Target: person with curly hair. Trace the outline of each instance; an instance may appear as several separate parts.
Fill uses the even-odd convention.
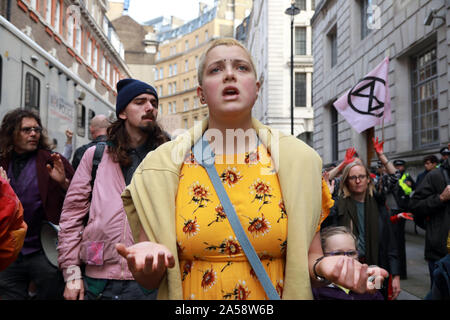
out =
[[[39,237],[41,225],[45,220],[55,224],[59,223],[60,215],[65,196],[74,172],[69,162],[62,155],[51,151],[46,132],[42,125],[40,117],[31,111],[18,108],[8,112],[3,119],[0,129],[0,164],[5,170],[13,188],[24,208],[24,220],[29,227],[20,254],[10,266],[0,273],[0,299],[28,299],[28,284],[31,280],[36,284],[37,292],[36,299],[61,299],[63,287],[62,274],[45,257]]]

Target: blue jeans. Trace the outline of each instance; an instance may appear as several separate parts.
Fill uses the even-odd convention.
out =
[[[436,261],[432,260],[427,260],[429,269],[430,281],[430,290],[424,298],[424,300],[431,300],[432,290],[432,288],[434,280],[433,274],[435,269],[436,269]]]
[[[27,255],[19,254],[18,258],[8,267],[4,271],[0,272],[0,300],[25,300],[29,298],[28,293],[28,287],[31,281],[35,282],[37,290],[35,299],[42,300],[63,300],[64,280],[61,272],[55,267],[50,264],[42,251]]]

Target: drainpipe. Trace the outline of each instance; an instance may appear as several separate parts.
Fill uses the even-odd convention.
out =
[[[11,0],[7,0],[6,15],[7,20],[10,21],[11,13]]]

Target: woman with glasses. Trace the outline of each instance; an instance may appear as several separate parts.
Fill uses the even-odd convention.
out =
[[[392,277],[392,295],[389,299],[396,299],[400,291],[399,266],[398,251],[393,232],[392,225],[389,219],[389,215],[385,205],[385,194],[381,191],[377,190],[371,177],[368,168],[358,161],[354,161],[346,166],[343,172],[338,204],[338,225],[348,227],[352,233],[357,239],[357,248],[360,262],[370,265],[377,265],[387,270]],[[395,169],[383,153],[382,142],[374,141],[375,150],[379,159],[386,168],[391,178],[390,180],[396,182]],[[387,281],[382,291],[385,298],[388,298],[387,285]]]
[[[346,227],[341,226],[337,227],[332,226],[322,229],[320,233],[322,247],[325,257],[332,256],[346,256],[358,260],[358,255],[357,246],[356,244],[357,240],[354,234]],[[357,293],[334,283],[330,283],[329,285],[312,289],[315,300],[382,300],[384,299],[382,295],[378,290],[370,293]]]

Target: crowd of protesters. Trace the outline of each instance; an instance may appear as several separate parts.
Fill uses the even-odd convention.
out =
[[[384,152],[383,142],[373,138],[372,144],[377,158],[377,168],[371,168],[359,157],[356,148],[348,148],[343,161],[320,172],[321,160],[316,152],[298,139],[277,133],[251,117],[251,111],[260,87],[251,56],[243,46],[233,39],[214,40],[200,61],[198,94],[202,102],[208,105],[210,117],[172,142],[157,123],[158,95],[153,86],[135,79],[123,79],[117,83],[116,120],[112,123],[102,114],[90,123],[93,142],[76,150],[72,164],[66,158],[71,158],[72,132],[68,131],[64,155],[54,152],[38,114],[20,108],[6,113],[0,128],[0,272],[0,300],[51,299],[83,300],[114,299],[142,300],[155,299],[264,299],[270,296],[287,299],[396,300],[401,292],[401,280],[407,278],[405,239],[405,221],[410,220],[425,231],[425,257],[429,266],[431,287],[426,299],[448,299],[449,241],[450,212],[449,145],[440,150],[441,160],[432,154],[422,159],[425,170],[414,180],[402,159],[390,161]],[[208,164],[194,152],[196,140],[213,146],[207,130],[225,133],[228,129],[251,130],[253,139],[228,151],[226,138],[214,151],[212,159],[227,159],[224,166],[220,161],[214,164],[239,217],[245,221],[245,233],[257,250],[257,259],[245,259],[250,249],[233,236],[238,233],[226,221],[232,218],[205,170]],[[42,224],[47,221],[58,226],[58,261],[56,266],[51,264],[43,249],[40,234]],[[226,163],[230,155],[238,159],[242,154],[243,162],[231,166]],[[183,160],[178,163],[174,160],[174,150],[183,151]],[[279,145],[278,155],[272,153],[272,144]],[[263,280],[268,275],[269,284]]]

